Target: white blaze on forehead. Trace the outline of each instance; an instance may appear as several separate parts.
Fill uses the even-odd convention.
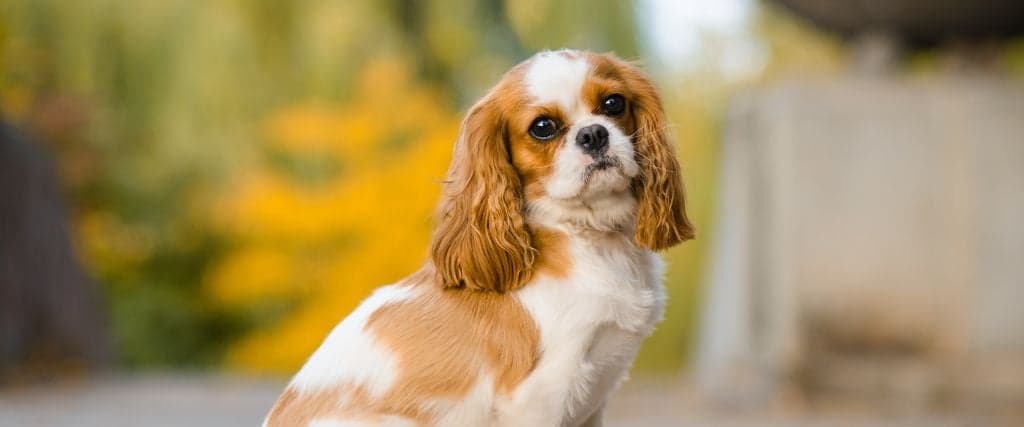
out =
[[[525,75],[525,82],[528,94],[532,97],[534,103],[540,105],[556,103],[567,112],[572,112],[576,109],[581,93],[582,87],[590,70],[591,66],[583,55],[577,52],[563,50],[559,51],[538,53],[533,59]]]

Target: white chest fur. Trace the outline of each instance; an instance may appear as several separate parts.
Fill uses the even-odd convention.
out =
[[[656,254],[638,248],[625,236],[619,233],[588,233],[571,235],[569,249],[573,265],[567,277],[554,278],[541,275],[518,293],[522,305],[532,314],[540,332],[541,356],[539,364],[515,392],[509,409],[531,407],[530,414],[502,410],[507,425],[582,425],[600,411],[608,395],[624,378],[641,344],[661,318],[665,299],[662,283],[663,263]]]

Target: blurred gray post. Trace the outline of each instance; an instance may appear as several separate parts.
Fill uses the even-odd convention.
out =
[[[889,68],[905,43],[927,42],[941,27],[920,26],[910,33],[896,25],[856,35],[856,73],[831,80],[783,82],[743,94],[733,101],[726,122],[717,227],[695,368],[703,393],[717,401],[735,404],[766,404],[795,389],[805,396],[851,397],[899,409],[954,405],[1007,408],[1024,406],[1024,210],[1024,83],[985,69],[951,70],[940,77],[914,80]],[[997,17],[1021,17],[1018,5]],[[922,5],[942,12],[945,0]],[[982,9],[996,0],[965,4]],[[1024,29],[1024,19],[1016,19],[1016,31]],[[792,3],[836,3],[810,0]],[[1011,29],[999,25],[999,34]]]
[[[51,379],[65,373],[58,368],[68,369],[105,367],[111,360],[112,349],[101,311],[97,287],[78,264],[53,171],[47,158],[38,146],[23,137],[12,127],[0,120],[0,382],[12,378],[19,380]]]

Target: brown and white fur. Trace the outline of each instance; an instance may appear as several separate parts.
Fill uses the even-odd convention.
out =
[[[265,426],[598,426],[609,394],[623,380],[641,344],[663,315],[662,261],[654,252],[694,237],[685,213],[680,168],[667,133],[661,103],[653,85],[637,67],[612,55],[566,50],[539,53],[511,70],[465,117],[444,188],[428,262],[417,272],[394,284],[380,288],[337,326],[296,375],[268,415]],[[595,130],[594,124],[604,127],[604,150],[580,142],[580,129]],[[550,118],[558,131],[546,141],[529,133],[537,118]],[[620,114],[605,108],[611,95],[619,95],[626,105]]]

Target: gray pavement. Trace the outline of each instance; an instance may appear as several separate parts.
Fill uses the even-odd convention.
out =
[[[0,426],[9,427],[174,426],[203,427],[257,426],[283,386],[280,380],[211,376],[158,376],[148,375],[62,383],[53,385],[0,389]],[[1013,425],[1007,422],[976,417],[936,416],[927,415],[903,416],[872,415],[850,411],[813,412],[792,410],[759,412],[715,410],[700,405],[684,383],[635,380],[627,384],[612,402],[607,412],[606,425],[627,427],[694,426],[751,427],[755,426],[834,427],[914,426],[929,427],[976,427]]]

